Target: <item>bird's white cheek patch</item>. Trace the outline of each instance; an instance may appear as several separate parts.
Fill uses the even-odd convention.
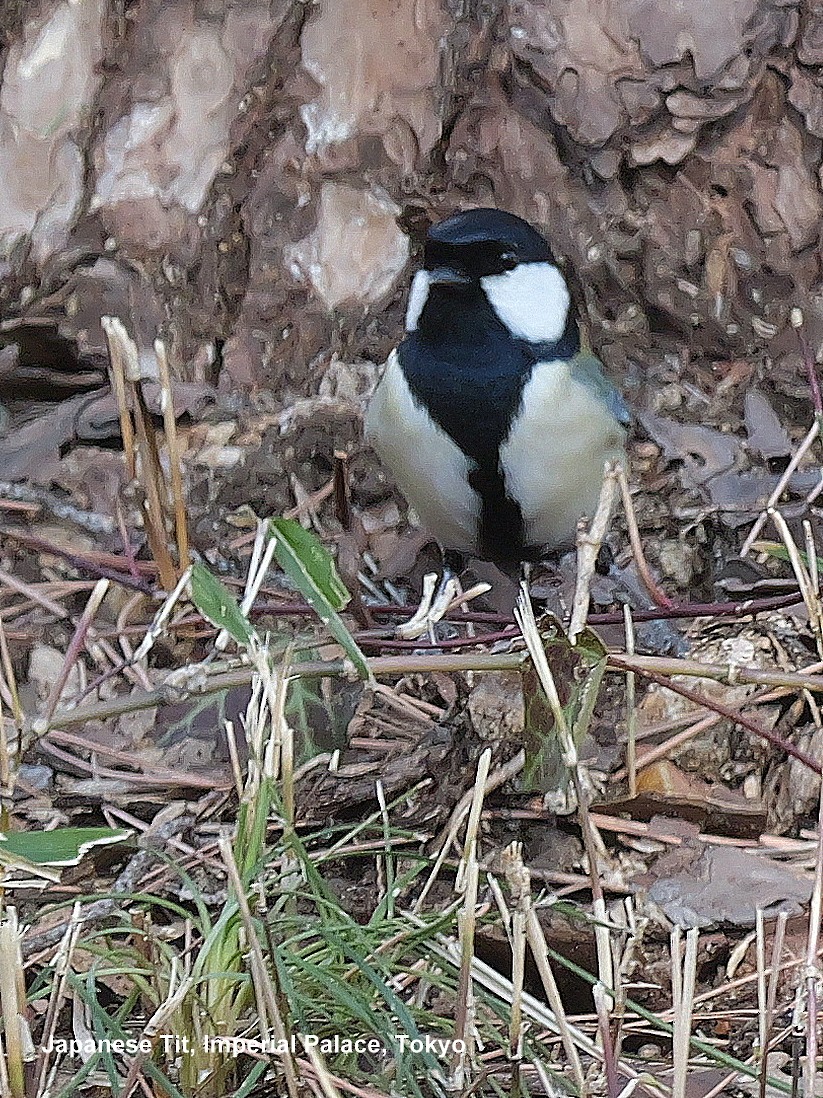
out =
[[[553,342],[560,338],[566,327],[570,302],[570,294],[565,280],[558,268],[547,262],[521,264],[509,272],[481,277],[481,285],[490,303],[500,319],[515,337],[533,342]]]
[[[405,325],[407,333],[417,329],[420,316],[428,298],[430,284],[429,273],[425,270],[419,270],[414,276],[411,285],[407,307]]]

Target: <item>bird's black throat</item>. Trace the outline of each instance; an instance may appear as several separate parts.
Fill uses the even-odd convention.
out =
[[[468,284],[431,287],[416,330],[408,334],[398,350],[400,364],[413,395],[425,407],[433,419],[476,464],[468,480],[482,500],[479,536],[479,555],[509,568],[528,556],[523,515],[517,502],[507,496],[500,460],[500,449],[520,408],[524,387],[536,362],[572,356],[580,346],[577,328],[571,315],[563,336],[554,344],[534,344],[514,337],[494,312],[478,282]]]

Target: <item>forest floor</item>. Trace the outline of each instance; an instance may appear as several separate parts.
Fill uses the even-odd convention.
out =
[[[822,481],[812,385],[800,350],[784,376],[745,362],[702,364],[666,357],[631,397],[637,419],[630,451],[632,501],[643,554],[666,596],[656,607],[643,582],[619,503],[608,537],[614,564],[590,584],[589,630],[575,648],[565,638],[576,575],[573,555],[536,577],[549,664],[580,760],[571,768],[542,679],[530,669],[505,580],[476,568],[493,589],[448,612],[434,639],[397,637],[438,557],[409,523],[405,505],[360,439],[363,400],[376,376],[375,364],[334,361],[315,394],[298,399],[228,399],[204,384],[172,384],[177,438],[162,430],[158,386],[143,385],[146,410],[133,412],[141,458],[136,482],[122,453],[119,404],[106,389],[8,401],[9,424],[1,441],[3,712],[5,720],[4,831],[108,828],[102,844],[57,864],[15,848],[6,893],[22,921],[27,1023],[38,1049],[23,1091],[55,1071],[52,1093],[221,1093],[316,1093],[337,1094],[548,1093],[561,1084],[615,1096],[629,1084],[648,1094],[778,1093],[822,1085],[814,1069],[815,995],[820,996],[820,787],[823,626],[818,595],[816,494]],[[257,642],[239,648],[183,594],[155,630],[151,625],[177,575],[183,525],[195,556],[239,598],[258,555],[257,520],[286,516],[312,531],[332,554],[353,599],[342,615],[348,638],[371,663],[373,682],[339,672],[342,649],[308,605],[299,579],[272,563],[247,613],[276,670],[268,690],[250,689]],[[383,1052],[364,1055],[299,1048],[289,1061],[247,1051],[197,1060],[193,1066],[158,1033],[257,1035],[255,1016],[272,1031],[382,1035]],[[396,1051],[395,1033],[471,1038],[467,1054]],[[98,1049],[101,1034],[148,1038],[151,1051],[117,1061]],[[163,555],[151,535],[154,491],[171,546]],[[61,1055],[56,1040],[89,1039],[90,1056]],[[247,943],[263,925],[258,947],[271,963],[267,984]],[[754,528],[770,497],[786,518]],[[252,912],[231,899],[237,880],[248,886]],[[279,768],[256,739],[275,734]],[[563,1008],[552,996],[549,959]]]

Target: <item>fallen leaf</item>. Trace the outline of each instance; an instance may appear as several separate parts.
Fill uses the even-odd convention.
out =
[[[758,907],[771,919],[784,910],[790,915],[800,914],[811,898],[812,882],[798,875],[787,866],[768,857],[729,846],[713,846],[691,839],[687,840],[679,847],[660,856],[647,873],[631,882],[635,887],[645,889],[650,899],[660,906],[670,921],[682,927],[705,927],[721,924],[748,927],[754,926]]]

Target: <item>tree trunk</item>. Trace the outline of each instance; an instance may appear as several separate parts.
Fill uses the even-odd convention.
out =
[[[823,341],[820,246],[823,115],[823,10],[812,0],[695,0],[679,5],[642,0],[323,0],[318,4],[245,0],[44,0],[5,5],[0,127],[0,282],[7,332],[27,359],[98,370],[105,359],[100,314],[128,316],[144,349],[162,332],[179,375],[215,379],[222,387],[268,386],[280,397],[314,388],[332,354],[381,360],[399,333],[408,269],[428,220],[469,205],[500,205],[542,226],[576,281],[591,343],[632,394],[667,350],[672,371],[689,356],[707,364],[746,357],[768,367],[788,394],[799,393],[797,345],[789,323],[792,306],[802,308],[810,341]]]

